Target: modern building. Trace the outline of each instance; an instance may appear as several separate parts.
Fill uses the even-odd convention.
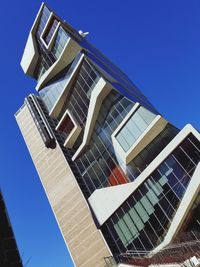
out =
[[[115,265],[124,266],[131,263],[130,257],[124,257],[129,252],[137,259],[152,255],[168,246],[182,234],[200,232],[200,133],[190,125],[186,125],[181,131],[165,119],[121,70],[87,41],[84,33],[76,30],[60,18],[43,3],[40,8],[29,34],[21,63],[24,73],[37,80],[36,93],[26,97],[24,103],[15,116],[34,163],[66,244],[77,267],[94,267],[111,266],[116,261]]]
[[[21,259],[17,245],[15,238],[10,221],[3,196],[1,190],[0,192],[0,266],[3,267],[23,267]]]

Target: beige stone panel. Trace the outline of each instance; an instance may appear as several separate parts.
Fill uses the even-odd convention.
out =
[[[80,210],[79,215],[78,217],[77,214],[71,214],[73,215],[69,218],[68,212],[67,214],[62,208],[62,210],[63,214],[61,215],[63,215],[61,220],[60,222],[64,224],[65,224],[65,223],[67,219],[70,220],[76,220],[77,223],[79,220],[80,225],[89,215],[86,212],[85,210]]]
[[[68,207],[67,211],[66,208],[66,207],[63,202],[61,203],[63,208],[59,210],[58,215],[58,216],[63,217],[65,215],[69,216],[70,218],[75,216],[77,214],[77,210],[76,207],[78,207],[78,212],[84,210],[84,213],[88,213],[87,212],[84,208],[84,207],[81,202],[81,200],[77,201],[76,198],[76,194],[75,196],[70,198],[69,202],[67,203]],[[82,209],[79,209],[79,207],[82,207]]]
[[[102,258],[102,265],[99,266],[105,267],[104,266],[105,262],[104,261],[105,254],[107,257],[108,255],[108,254],[106,255],[106,251],[103,249],[101,249],[101,245],[97,246],[94,244],[93,246],[88,248],[90,251],[91,252],[90,257],[88,257],[82,253],[82,255],[79,255],[79,259],[78,259],[81,264],[82,267],[96,267],[96,259],[98,258]]]
[[[64,190],[65,192],[65,187],[59,194],[59,196],[54,195],[52,198],[52,201],[54,201],[53,204],[53,206],[59,203],[61,203],[61,200],[60,200],[65,194]],[[67,201],[66,206],[69,210],[70,206]]]
[[[54,180],[51,175],[49,178],[49,176],[45,177],[44,183],[45,182],[47,186],[51,186],[51,185],[53,186],[55,181],[55,183],[64,183],[63,179],[64,181],[66,178],[66,174],[65,170],[61,169],[62,170],[58,170],[54,177]],[[67,183],[67,185],[66,189],[68,192],[72,190],[73,190],[74,186],[74,184],[70,181],[71,182]]]
[[[56,175],[61,169],[66,171],[65,168],[62,168],[62,163],[57,166],[53,164],[49,164],[49,160],[48,159],[40,160],[40,157],[38,157],[38,159],[35,163],[36,167],[40,170],[40,176],[41,174],[44,178],[44,180],[47,179],[51,179],[51,176]],[[47,168],[47,165],[52,165],[51,168]],[[46,161],[44,165],[42,161]]]
[[[55,211],[57,212],[58,216],[62,216],[60,215],[64,212],[61,210],[66,209],[65,204],[66,206],[66,202],[70,208],[70,206],[68,200],[69,202],[72,197],[73,199],[73,197],[76,192],[77,191],[75,186],[72,184],[73,185],[65,190],[70,193],[67,196],[65,195],[60,199],[59,203],[55,204],[54,207]]]
[[[73,240],[79,236],[81,240],[81,238],[87,238],[87,237],[93,230],[95,233],[94,229],[90,229],[92,228],[92,222],[87,223],[86,225],[81,222],[79,222],[78,218],[75,218],[74,216],[73,220],[77,222],[76,223],[75,225],[71,223],[73,221],[69,220],[70,221],[66,223],[66,222],[62,224],[63,231],[64,231],[69,238],[70,241]],[[77,231],[77,224],[78,224],[80,228],[78,232]],[[85,227],[83,230],[82,227],[85,226]],[[70,226],[70,227],[67,226],[71,225]]]
[[[79,241],[77,241],[77,239],[72,240],[69,244],[71,248],[75,249],[79,247],[80,245],[83,248],[87,247],[88,249],[91,245],[93,246],[97,243],[101,244],[100,243],[102,242],[101,238],[96,238],[94,241],[93,234],[92,232],[90,235],[90,236],[85,239],[83,239]]]
[[[79,237],[80,240],[84,239],[82,238],[87,238],[88,235],[92,232],[94,232],[94,229],[90,229],[92,228],[92,223],[90,223],[86,228],[82,229],[82,224],[78,224],[80,225],[80,228],[78,232],[77,231],[76,227],[72,226],[74,227],[68,228],[66,225],[64,228],[64,235],[65,233],[67,237],[68,235],[69,240],[73,240],[75,238]]]
[[[73,237],[72,238],[73,241],[76,235],[81,235],[85,237],[86,239],[90,234],[91,227],[90,226],[91,222],[90,217],[87,216],[83,219],[85,220],[79,221],[77,216],[73,218],[73,221],[75,221],[80,224],[83,230],[81,230],[81,231],[77,233],[75,232]],[[75,225],[72,224],[72,226],[70,232],[72,232],[76,231],[76,229]],[[87,232],[87,237],[86,235]],[[72,221],[71,219],[70,221]],[[88,233],[87,231],[88,229]]]
[[[82,248],[82,252],[81,254],[77,254],[82,264],[86,264],[88,262],[89,264],[90,260],[91,262],[93,257],[97,258],[96,257],[97,254],[98,256],[99,250],[100,252],[102,247],[101,244],[95,242],[94,238],[92,241],[91,239],[91,246],[88,246],[90,247],[86,249],[89,249],[90,251],[90,257],[84,253],[84,249],[85,249],[83,246]]]
[[[91,255],[91,257],[87,260],[89,261],[87,261],[80,266],[83,267],[103,267],[105,266],[105,262],[104,261],[102,262],[97,263],[96,260],[96,258],[102,258],[106,257],[104,256],[106,252],[104,249],[100,251],[96,254],[95,255]],[[107,256],[109,256],[108,254]]]
[[[48,172],[47,173],[44,180],[48,180],[52,181],[53,180],[55,184],[57,178],[57,181],[59,176],[60,178],[60,179],[64,181],[61,181],[67,185],[72,183],[72,180],[66,181],[66,175],[68,175],[69,176],[65,169],[62,165],[58,166],[55,166],[53,170]],[[64,177],[63,175],[64,173]],[[64,178],[65,176],[65,180]]]
[[[81,226],[79,227],[83,227],[84,225],[83,223],[78,221],[77,218],[74,218],[70,220],[68,224],[64,223],[65,224],[62,224],[63,229],[67,230],[66,231],[66,234],[70,237],[70,241],[69,244],[73,243],[73,240],[74,242],[77,238],[77,235],[80,236],[84,233],[76,232],[76,227],[74,226],[78,224],[77,223]],[[69,229],[68,225],[69,223],[69,226],[71,222],[71,226]],[[87,227],[91,224],[88,224],[84,227]],[[88,238],[88,236],[84,236],[84,238]],[[89,235],[90,233],[88,232],[87,234]]]
[[[76,267],[97,267],[104,266],[104,257],[110,255],[110,253],[101,234],[94,224],[89,208],[85,199],[77,184],[76,180],[65,158],[63,153],[58,144],[55,149],[47,149],[44,144],[41,138],[27,107],[25,106],[16,116],[19,125],[35,165],[48,198],[65,241],[68,245]]]

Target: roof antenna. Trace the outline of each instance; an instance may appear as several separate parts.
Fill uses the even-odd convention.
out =
[[[78,32],[82,37],[86,37],[89,33],[90,32],[84,32],[81,30],[78,31]]]

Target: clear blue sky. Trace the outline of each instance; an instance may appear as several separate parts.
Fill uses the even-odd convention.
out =
[[[53,1],[46,3],[64,19],[78,29],[91,32],[88,39],[128,74],[134,82],[152,102],[159,111],[170,121],[180,128],[190,121],[196,128],[200,129],[200,17],[200,0],[169,0],[165,1],[155,0],[115,0]],[[25,96],[34,91],[35,83],[32,79],[24,75],[19,65],[28,33],[41,3],[37,0],[1,1],[0,21],[1,40],[0,44],[1,62],[0,68],[1,78],[1,102],[0,109],[1,119],[0,144],[1,150],[0,157],[1,167],[0,184],[6,200],[8,209],[24,264],[29,260],[28,267],[72,267],[68,254],[34,167],[13,115],[22,104]]]

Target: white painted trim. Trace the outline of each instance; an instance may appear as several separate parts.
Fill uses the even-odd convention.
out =
[[[74,126],[71,132],[70,133],[67,137],[64,143],[64,146],[68,148],[72,148],[80,133],[82,129],[77,121],[74,117],[72,113],[67,109],[59,122],[56,128],[57,131],[59,131],[59,129],[67,115],[69,115],[70,119],[71,119],[74,125]]]
[[[75,153],[72,158],[73,161],[77,158],[87,145],[88,144],[92,134],[99,112],[101,105],[103,101],[112,89],[111,85],[107,82],[101,77],[98,81],[91,93],[90,103],[89,105],[87,118],[84,132],[83,139],[82,143]]]
[[[22,58],[20,64],[25,74],[32,76],[34,75],[34,72],[37,65],[38,59],[39,58],[37,46],[36,42],[32,33],[30,31],[24,50]]]
[[[174,138],[159,154],[146,168],[137,178],[136,180],[130,183],[103,188],[95,190],[88,200],[95,215],[100,225],[102,225],[119,207],[139,186],[145,182],[145,181],[158,166],[165,160],[182,141],[191,133],[200,141],[200,134],[189,124],[187,124]]]
[[[119,132],[138,109],[140,107],[140,103],[136,103],[123,120],[118,126],[111,136],[115,153],[118,157],[122,158],[121,159],[126,165],[134,158],[150,143],[151,143],[154,138],[164,129],[167,124],[167,121],[163,119],[160,115],[157,115],[135,142],[129,149],[128,151],[124,151],[124,150],[116,138],[116,136]]]
[[[51,50],[52,48],[57,35],[58,30],[61,24],[61,23],[54,14],[55,13],[51,12],[46,24],[40,36],[40,39],[43,44],[46,48],[46,49]],[[58,23],[52,36],[48,44],[46,44],[45,40],[43,38],[48,28],[50,23],[51,23],[51,21],[54,17],[58,22]]]

